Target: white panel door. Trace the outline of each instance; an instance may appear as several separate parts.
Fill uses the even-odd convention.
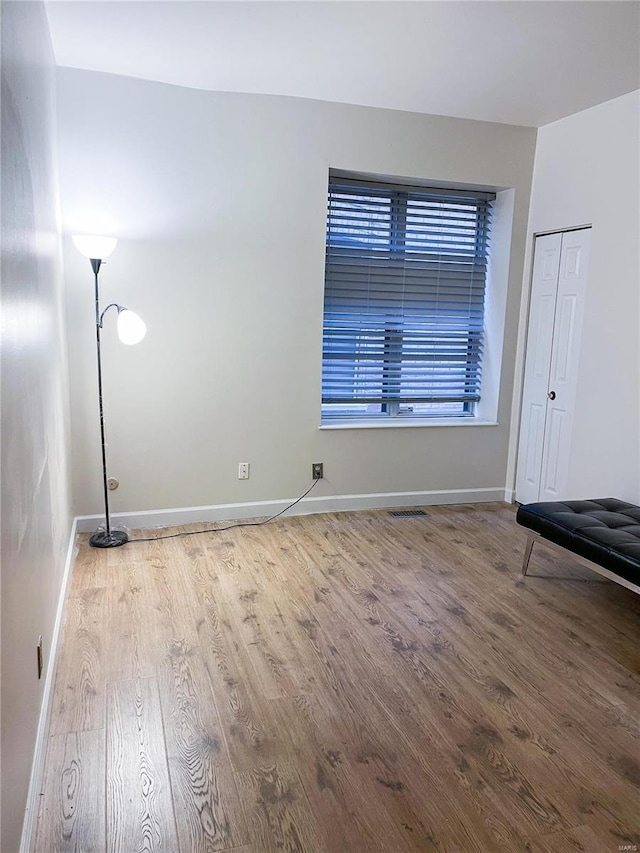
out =
[[[546,416],[546,425],[542,450],[543,466],[539,499],[544,502],[568,499],[568,475],[579,362],[581,335],[589,260],[591,229],[582,229],[563,233],[556,305]]]
[[[562,242],[562,235],[558,233],[536,238],[527,343],[520,436],[516,485],[516,499],[523,504],[539,500],[541,481],[546,413],[548,399],[550,367],[552,358],[553,335]]]

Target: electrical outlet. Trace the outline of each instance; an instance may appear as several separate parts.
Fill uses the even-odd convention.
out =
[[[37,663],[38,679],[41,679],[43,668],[43,639],[41,634],[38,639],[37,650]]]
[[[312,477],[314,480],[323,479],[323,465],[322,461],[317,463],[312,463]]]
[[[250,462],[241,462],[238,466],[238,479],[242,480],[249,479],[250,473]]]

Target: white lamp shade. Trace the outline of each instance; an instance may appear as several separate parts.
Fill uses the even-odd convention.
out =
[[[117,327],[117,331],[121,342],[128,345],[133,345],[139,343],[144,337],[146,333],[146,325],[142,319],[132,311],[127,309],[123,309],[118,312]]]
[[[83,255],[90,259],[97,259],[102,260],[111,255],[115,248],[117,243],[117,238],[96,236],[74,235],[72,238],[75,246]]]

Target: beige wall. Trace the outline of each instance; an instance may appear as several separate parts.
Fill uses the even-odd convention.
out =
[[[613,496],[640,504],[640,92],[636,91],[541,128],[538,133],[529,225],[527,272],[535,233],[592,224],[590,272],[587,285],[568,489],[572,498]],[[525,301],[521,320],[522,342],[526,328]],[[515,462],[515,428],[511,462]]]
[[[67,470],[67,372],[61,308],[61,270],[54,162],[54,66],[44,7],[42,3],[2,3],[1,179],[2,191],[1,224],[2,251],[1,436],[1,770],[2,818],[0,848],[4,853],[15,853],[18,849],[57,608],[70,530],[70,506]],[[36,646],[40,633],[44,641],[45,672],[42,681],[37,681]]]
[[[111,474],[122,482],[112,501],[115,511],[259,501],[297,496],[309,485],[311,461],[325,461],[325,478],[314,494],[321,496],[504,487],[516,334],[535,131],[524,128],[287,98],[206,92],[91,72],[61,69],[58,78],[63,221],[66,233],[111,226],[122,241],[104,269],[103,299],[120,301],[145,316],[148,336],[137,348],[122,348],[108,320],[105,332],[105,392]],[[322,304],[327,175],[329,167],[432,180],[515,188],[513,223],[498,427],[319,430]],[[78,514],[101,512],[90,268],[67,240],[66,253],[71,368],[75,507]],[[251,480],[237,481],[239,461],[251,462]]]

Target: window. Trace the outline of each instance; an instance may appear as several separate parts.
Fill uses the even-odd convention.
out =
[[[461,417],[473,415],[475,405],[480,399],[485,287],[493,193],[406,186],[330,175],[326,247],[322,387],[323,423],[335,419],[384,419],[394,417]]]

